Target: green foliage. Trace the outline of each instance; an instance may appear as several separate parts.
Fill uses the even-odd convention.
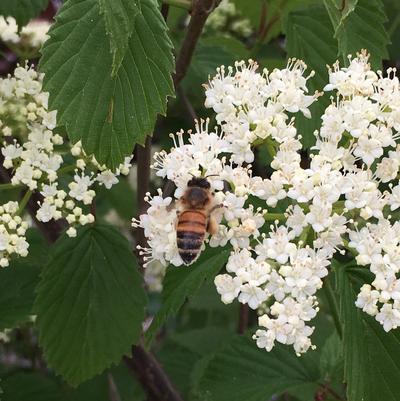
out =
[[[342,25],[344,24],[346,19],[354,10],[359,0],[350,0],[346,1],[338,0],[324,0],[325,7],[326,7],[329,13],[336,32],[341,29]]]
[[[318,363],[312,351],[301,357],[297,357],[293,351],[288,347],[278,345],[269,353],[257,348],[254,341],[244,336],[236,336],[232,341],[214,355],[204,368],[203,375],[199,381],[197,391],[206,399],[210,401],[264,401],[275,395],[294,388],[299,393],[310,386],[315,390],[319,387],[318,382],[320,378]]]
[[[170,379],[175,385],[182,396],[186,398],[188,395],[191,387],[190,378],[191,372],[195,363],[199,360],[199,355],[191,350],[173,341],[167,341],[162,348],[157,354],[157,356],[165,370],[166,373]]]
[[[34,301],[34,291],[39,279],[40,268],[43,261],[43,257],[47,252],[47,246],[43,243],[43,239],[36,230],[30,229],[27,233],[27,239],[30,244],[29,253],[28,257],[16,259],[11,262],[9,267],[0,269],[0,330],[4,329],[17,327],[21,324],[28,321],[30,315],[32,315],[32,308]]]
[[[179,333],[172,336],[173,341],[193,352],[203,356],[211,353],[221,347],[228,340],[234,335],[225,328],[209,326],[198,329],[189,330],[182,333]],[[203,340],[207,338],[207,342]]]
[[[69,388],[64,391],[64,395],[62,401],[108,401],[112,400],[110,394],[113,388],[113,394],[117,394],[120,401],[144,401],[145,397],[143,392],[138,383],[132,376],[125,365],[121,364],[120,366],[114,367],[101,375],[97,376],[90,380],[83,383],[76,388]]]
[[[23,373],[19,372],[8,377],[1,382],[1,386],[4,394],[0,394],[2,401],[63,401],[61,392],[57,382],[38,373]]]
[[[0,15],[7,16],[11,16],[15,18],[19,27],[26,25],[30,19],[34,18],[39,15],[41,11],[45,9],[49,2],[49,0],[4,0],[0,2]]]
[[[56,244],[52,257],[44,269],[38,289],[38,294],[36,302],[37,324],[40,332],[39,340],[48,364],[58,372],[69,384],[76,385],[99,373],[112,364],[118,362],[123,355],[129,353],[130,346],[137,341],[141,332],[141,324],[144,318],[144,309],[146,297],[142,288],[142,281],[137,269],[129,244],[115,229],[101,224],[83,228],[74,240],[64,236]]]
[[[223,305],[213,283],[214,276],[224,268],[230,250],[206,249],[197,263],[189,267],[168,267],[161,299],[153,297],[154,318],[144,337],[149,347],[162,327],[166,330],[152,350],[173,384],[187,401],[265,401],[269,399],[299,401],[346,399],[350,401],[398,401],[400,392],[400,331],[386,333],[378,322],[354,306],[360,286],[372,280],[367,270],[334,262],[332,273],[324,285],[334,283],[329,294],[320,291],[320,312],[313,322],[315,329],[312,339],[318,349],[297,357],[291,347],[278,344],[270,353],[259,349],[249,337],[236,334],[240,304]],[[10,268],[0,269],[0,329],[19,328],[11,334],[11,344],[1,345],[23,361],[37,357],[36,333],[32,327],[24,327],[32,314],[37,314],[38,339],[49,367],[45,374],[0,365],[4,401],[110,401],[110,387],[115,384],[120,401],[143,401],[148,397],[120,359],[139,341],[145,316],[146,296],[130,243],[112,227],[97,224],[81,229],[75,239],[61,237],[51,252],[37,230],[28,230],[29,257],[12,260]],[[93,153],[98,161],[113,169],[152,133],[158,114],[166,114],[168,97],[175,94],[172,77],[174,68],[173,49],[166,24],[160,12],[161,1],[153,0],[65,0],[43,50],[39,68],[45,73],[44,87],[50,94],[50,108],[58,110],[59,129],[68,133],[71,143],[81,140],[87,153]],[[170,141],[165,133],[178,130],[192,120],[181,100],[186,96],[200,118],[206,116],[202,86],[221,64],[232,65],[236,60],[253,58],[269,70],[286,65],[286,57],[301,58],[316,75],[308,80],[309,93],[322,90],[328,81],[327,65],[334,63],[338,57],[347,64],[347,55],[367,48],[374,69],[382,68],[382,61],[391,56],[390,65],[399,63],[400,7],[398,0],[232,0],[242,17],[250,19],[253,34],[245,39],[232,36],[232,32],[205,33],[198,41],[177,101],[169,108],[173,110],[155,137],[156,147],[167,150]],[[136,194],[126,178],[109,190],[97,188],[97,221],[113,209],[126,224],[137,211]],[[48,0],[2,0],[0,4],[0,15],[13,15],[21,26],[40,14]],[[330,101],[328,93],[311,106],[312,120],[296,114],[296,125],[307,149],[314,144],[314,131],[320,127],[320,117]],[[171,4],[168,23],[177,48],[184,37],[188,15],[185,10],[174,8]],[[255,166],[263,172],[272,159],[267,142],[257,148]],[[0,191],[0,204],[21,194],[17,191]],[[254,333],[257,315],[249,312],[249,332]],[[74,389],[53,376],[52,370],[61,375]],[[16,339],[21,333],[26,337],[19,343]]]
[[[331,0],[323,0],[328,11],[335,30],[335,37],[337,37],[339,54],[343,59],[346,64],[348,54],[354,54],[362,49],[366,49],[370,52],[371,56],[370,60],[373,68],[382,68],[382,59],[388,58],[387,46],[390,41],[383,24],[388,20],[383,9],[383,3],[379,0],[362,0],[347,2],[346,8],[342,11],[338,10],[337,1]]]
[[[114,27],[119,14],[104,11],[100,14],[99,6],[96,0],[67,0],[62,8],[50,32],[50,38],[44,46],[40,67],[45,74],[44,89],[50,92],[50,108],[58,110],[58,124],[65,125],[72,143],[81,140],[86,153],[93,153],[98,161],[112,168],[116,168],[132,151],[135,143],[143,144],[147,135],[152,133],[157,113],[165,113],[167,96],[173,96],[173,87],[171,75],[173,69],[172,46],[166,32],[166,26],[154,0],[140,0],[140,12],[134,12],[124,15],[124,26],[131,25],[132,32],[125,49],[123,44],[115,50],[115,41],[121,30],[114,29],[111,37],[113,57],[110,51],[110,44],[106,32],[106,27]],[[119,68],[117,68],[124,50],[124,56]]]
[[[321,91],[326,84],[328,79],[327,64],[331,64],[336,60],[337,52],[337,47],[336,42],[333,36],[334,32],[331,26],[328,14],[323,6],[313,6],[305,9],[289,13],[285,21],[286,43],[287,52],[289,57],[295,57],[304,60],[310,69],[315,71],[315,76],[309,80],[309,90],[311,94],[317,90]],[[315,140],[313,133],[320,125],[320,117],[329,103],[329,99],[326,97],[320,99],[310,107],[312,119],[307,119],[302,116],[296,116],[296,125],[303,138],[302,139],[304,146],[309,147],[313,145]]]
[[[164,282],[163,298],[163,302],[160,309],[154,318],[152,323],[146,334],[146,341],[149,346],[160,327],[162,326],[170,315],[177,313],[188,297],[193,297],[201,285],[206,280],[213,279],[215,275],[219,272],[226,262],[230,252],[225,250],[211,257],[204,254],[200,260],[189,268],[181,267],[175,267],[169,266]]]
[[[113,56],[112,76],[115,76],[124,58],[130,37],[134,28],[133,22],[140,11],[140,4],[138,4],[138,0],[114,0],[112,3],[107,0],[99,0],[101,14],[104,14],[105,23],[107,35],[110,37],[110,42],[111,52]]]
[[[388,47],[389,57],[392,60],[396,60],[400,58],[400,47],[397,45],[400,41],[400,3],[396,0],[387,0],[384,2],[385,6],[385,14],[389,17],[386,26],[387,32],[390,38],[391,43]]]
[[[137,205],[136,194],[126,179],[121,178],[117,184],[113,185],[111,189],[107,189],[103,186],[97,190],[100,200],[97,211],[106,213],[108,210],[112,209],[116,211],[119,217],[125,220],[130,220],[137,212]]]
[[[0,270],[0,329],[17,327],[22,323],[26,322],[32,313],[32,307],[34,299],[34,290],[39,278],[39,271],[38,266],[26,264],[21,261],[15,261],[7,268]]]
[[[114,393],[118,394],[120,401],[143,401],[145,397],[143,392],[139,385],[131,375],[126,366],[122,364],[80,385],[76,388],[70,388],[61,383],[49,373],[45,375],[37,372],[20,372],[12,373],[4,377],[1,382],[3,393],[0,390],[1,401],[110,401],[110,392],[113,387]]]
[[[400,393],[400,362],[398,356],[400,344],[400,334],[398,330],[393,330],[386,334],[381,325],[354,305],[358,291],[361,285],[370,278],[366,269],[335,265],[336,289],[340,302],[340,316],[343,327],[343,349],[345,361],[345,380],[347,384],[347,401],[374,401],[378,400],[397,401]]]

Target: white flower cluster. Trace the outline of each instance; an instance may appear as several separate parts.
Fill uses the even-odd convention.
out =
[[[114,172],[99,164],[93,156],[86,155],[79,141],[71,147],[68,143],[63,147],[64,141],[61,136],[53,132],[56,126],[56,111],[48,111],[48,93],[42,91],[42,82],[43,76],[31,68],[25,67],[16,67],[14,75],[0,80],[0,135],[4,140],[0,149],[3,160],[2,165],[11,172],[11,185],[26,187],[31,191],[38,191],[43,197],[35,217],[40,221],[45,223],[51,220],[65,219],[69,225],[67,233],[71,237],[76,236],[76,227],[94,222],[94,216],[87,210],[96,195],[94,188],[95,184],[102,185],[109,189],[118,182],[118,176],[128,174],[131,164],[130,156]],[[71,157],[64,159],[61,154],[65,152],[66,145]],[[0,220],[3,214],[7,216],[5,209],[0,209]],[[71,165],[66,162],[72,157],[73,161]],[[73,171],[73,177],[66,174]],[[8,257],[14,252],[7,252]]]
[[[1,151],[4,158],[3,167],[15,169],[11,182],[16,185],[21,184],[25,185],[31,190],[37,189],[38,181],[45,177],[52,181],[57,178],[57,171],[62,163],[62,157],[54,152],[54,147],[63,143],[62,137],[52,132],[56,125],[56,111],[47,111],[48,94],[41,91],[41,82],[42,78],[35,70],[22,67],[17,67],[14,72],[14,76],[0,80],[1,101],[0,106],[0,126],[3,136],[11,139],[4,142]],[[16,139],[24,138],[22,145]]]
[[[214,109],[221,134],[209,130],[207,122],[197,123],[195,133],[189,133],[186,143],[183,132],[178,133],[171,151],[158,153],[154,165],[158,175],[173,181],[176,185],[175,198],[180,198],[191,176],[207,176],[216,200],[224,206],[218,216],[219,232],[205,240],[212,246],[225,246],[229,241],[233,249],[226,266],[227,273],[215,277],[216,288],[224,304],[236,300],[262,312],[259,321],[260,329],[253,335],[259,347],[271,350],[276,342],[293,345],[297,355],[312,347],[310,337],[314,328],[309,324],[319,311],[316,293],[322,286],[335,252],[357,254],[356,261],[359,265],[368,265],[375,278],[371,285],[362,286],[356,305],[373,316],[388,330],[400,326],[400,224],[391,222],[400,207],[400,187],[398,181],[400,162],[400,147],[396,143],[400,126],[400,86],[392,69],[386,77],[371,70],[367,54],[363,52],[349,62],[349,68],[340,68],[337,62],[329,72],[329,83],[323,90],[336,92],[336,98],[325,111],[308,167],[302,166],[300,152],[302,145],[290,113],[301,112],[309,118],[309,107],[320,94],[307,95],[305,64],[296,60],[290,60],[286,69],[258,72],[254,61],[236,63],[235,68],[219,68],[216,75],[206,87],[206,105]],[[176,243],[176,211],[172,197],[164,198],[160,189],[157,197],[147,199],[151,208],[133,225],[143,227],[150,247],[142,250],[148,263],[154,260],[181,266]],[[254,159],[253,148],[265,141],[273,151],[272,174],[267,178],[253,176],[250,165]],[[265,205],[258,210],[252,205],[256,203]],[[267,221],[274,221],[273,225],[263,224]]]
[[[51,25],[50,21],[42,20],[32,20],[18,32],[18,26],[14,17],[8,16],[9,17],[0,16],[0,39],[18,53],[23,55],[32,57],[37,55],[38,51],[49,37],[47,33]]]
[[[56,220],[64,218],[70,226],[66,233],[72,237],[76,236],[76,227],[82,225],[91,224],[94,220],[94,216],[90,213],[85,214],[84,207],[92,204],[96,194],[93,188],[96,183],[103,185],[108,189],[119,182],[118,176],[128,174],[131,166],[131,157],[127,157],[124,162],[114,172],[99,164],[93,156],[87,156],[82,147],[80,141],[70,148],[72,156],[76,157],[75,165],[69,166],[67,168],[74,168],[74,176],[68,184],[68,189],[59,189],[59,183],[55,180],[50,180],[46,183],[42,181],[42,187],[40,192],[44,199],[39,208],[36,216],[40,222],[47,222],[53,219]]]
[[[265,69],[262,74],[257,72],[258,66],[256,62],[250,60],[248,64],[242,61],[236,63],[234,68],[229,66],[226,71],[224,66],[217,69],[217,74],[206,87],[206,97],[205,106],[213,109],[216,114],[216,119],[225,134],[224,138],[229,143],[228,150],[232,154],[231,161],[238,164],[254,162],[254,156],[251,145],[258,141],[271,137],[279,143],[296,136],[296,130],[288,114],[300,111],[307,117],[311,116],[308,108],[317,98],[318,94],[308,95],[306,84],[309,77],[313,76],[312,72],[308,77],[304,76],[306,65],[302,62],[294,59],[289,61],[286,69],[275,70],[270,73]]]
[[[10,201],[0,206],[0,267],[4,267],[8,266],[10,257],[14,254],[23,257],[28,256],[28,249],[29,245],[25,238],[25,233],[28,227],[28,224],[22,220],[22,219],[18,214],[18,203]]]

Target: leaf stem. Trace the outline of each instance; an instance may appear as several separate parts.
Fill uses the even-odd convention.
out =
[[[284,220],[286,218],[284,213],[268,213],[268,212],[264,214],[264,217],[265,221],[271,221],[280,220]]]
[[[121,401],[121,398],[117,387],[113,377],[111,373],[108,373],[107,376],[109,397],[110,401]]]
[[[168,5],[176,7],[185,9],[187,10],[191,10],[192,6],[192,2],[189,0],[163,0],[163,3]]]
[[[68,173],[75,170],[77,168],[75,164],[71,164],[71,165],[66,166],[58,170],[58,175],[62,175],[63,174]]]
[[[331,314],[333,318],[336,329],[340,338],[342,339],[343,334],[339,316],[339,307],[332,287],[329,279],[325,279],[323,285],[323,290],[326,296]]]
[[[17,215],[20,215],[25,208],[28,202],[32,195],[32,191],[31,190],[27,190],[24,195],[21,201],[20,202],[18,212],[17,210]]]
[[[2,184],[0,184],[0,190],[16,189],[21,188],[24,186],[20,184],[4,183]]]

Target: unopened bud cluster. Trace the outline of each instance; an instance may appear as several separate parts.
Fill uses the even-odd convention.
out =
[[[10,201],[0,206],[0,267],[5,267],[9,265],[9,260],[11,256],[16,255],[23,257],[28,256],[28,249],[29,245],[25,238],[25,234],[28,227],[27,223],[23,221],[21,217],[17,214],[18,210],[18,203]]]

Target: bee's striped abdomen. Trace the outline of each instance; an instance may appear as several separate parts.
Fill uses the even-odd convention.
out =
[[[198,257],[204,240],[206,229],[206,215],[202,212],[198,210],[186,210],[179,216],[177,228],[177,244],[180,256],[185,264],[188,265],[194,262]]]

